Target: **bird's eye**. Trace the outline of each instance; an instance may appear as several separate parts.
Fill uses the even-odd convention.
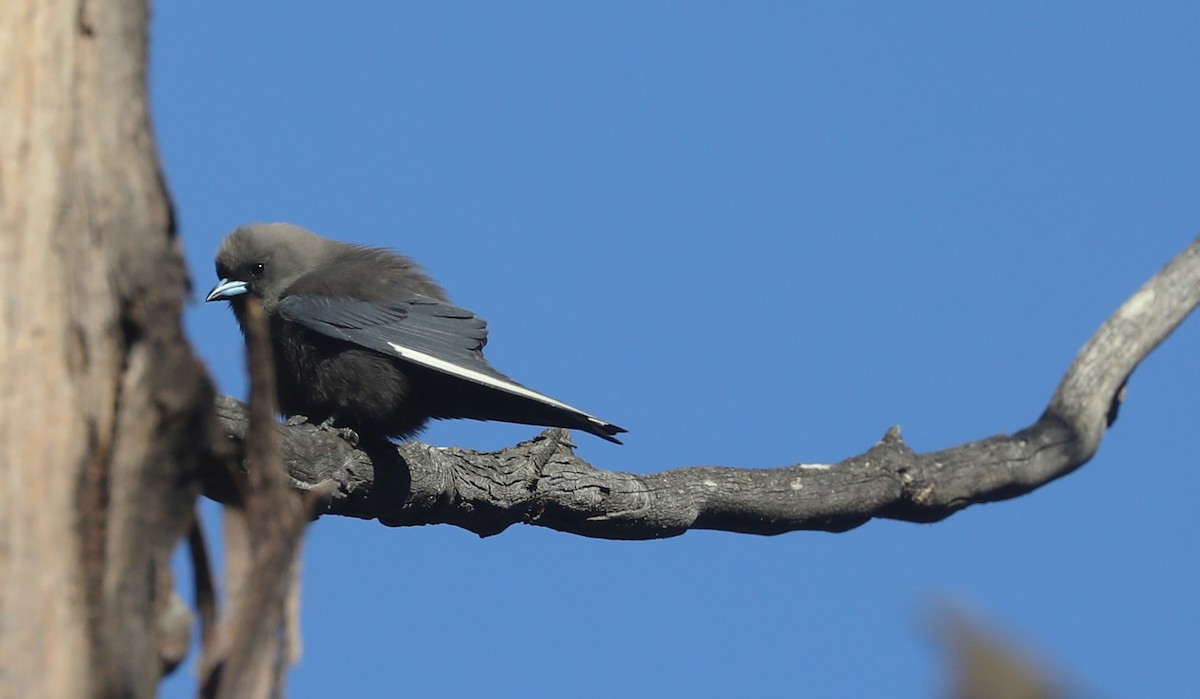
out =
[[[249,268],[250,274],[255,278],[260,277],[265,271],[265,264],[261,263],[252,263]]]

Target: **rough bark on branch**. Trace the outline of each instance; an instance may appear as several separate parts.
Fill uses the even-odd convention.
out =
[[[938,521],[969,505],[1017,497],[1073,471],[1093,457],[1122,400],[1126,382],[1137,364],[1173,331],[1200,302],[1200,238],[1164,267],[1105,322],[1075,358],[1042,416],[1033,425],[1014,434],[994,436],[941,451],[917,454],[905,445],[896,427],[865,453],[831,465],[801,464],[775,469],[691,467],[644,475],[598,470],[575,456],[567,432],[554,429],[500,452],[478,452],[416,443],[348,445],[333,433],[310,425],[282,426],[284,464],[298,489],[334,482],[338,489],[327,513],[375,519],[392,526],[440,523],[454,524],[486,537],[520,521],[586,536],[620,539],[661,538],[698,528],[764,534],[801,530],[845,531],[878,517],[918,522]],[[217,406],[218,418],[234,439],[243,438],[247,424],[243,406],[229,397],[220,397]]]

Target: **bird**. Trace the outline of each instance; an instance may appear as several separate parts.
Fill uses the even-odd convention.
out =
[[[224,238],[215,257],[218,282],[206,296],[206,302],[228,301],[244,334],[246,298],[257,298],[268,317],[280,410],[286,416],[302,416],[307,422],[350,431],[356,437],[411,438],[432,419],[465,418],[578,429],[619,445],[616,435],[627,430],[524,386],[493,368],[482,355],[488,332],[485,320],[449,301],[445,291],[412,260],[388,249],[340,242],[289,223],[257,223],[239,227]]]

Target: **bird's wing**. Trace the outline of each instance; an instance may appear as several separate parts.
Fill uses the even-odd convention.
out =
[[[313,331],[422,366],[461,379],[573,413],[601,427],[588,428],[613,442],[609,429],[624,431],[569,405],[521,385],[491,367],[482,357],[480,350],[486,341],[486,322],[464,309],[421,296],[391,301],[386,305],[351,298],[293,295],[282,298],[278,307],[282,319],[301,324]]]
[[[469,311],[423,296],[415,295],[390,301],[384,304],[350,298],[298,294],[284,297],[277,308],[281,317],[323,335],[397,358],[482,387],[486,392],[477,394],[472,414],[448,414],[444,416],[470,417],[573,427],[586,430],[605,439],[620,444],[614,435],[625,430],[550,397],[527,388],[495,370],[483,359],[481,350],[487,339],[486,323]]]
[[[278,312],[286,320],[298,323],[321,334],[393,356],[398,356],[439,370],[438,363],[421,361],[415,357],[425,356],[497,377],[503,377],[483,361],[479,353],[486,343],[487,333],[486,322],[467,310],[426,297],[414,295],[408,298],[390,301],[387,305],[350,298],[298,295],[282,298]]]

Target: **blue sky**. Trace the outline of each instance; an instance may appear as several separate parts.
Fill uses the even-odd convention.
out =
[[[159,144],[197,291],[213,284],[212,255],[225,232],[246,221],[288,220],[337,239],[392,247],[417,259],[464,305],[490,321],[492,364],[521,381],[630,429],[622,448],[579,434],[580,454],[599,467],[641,473],[688,465],[770,466],[837,460],[864,451],[895,423],[918,451],[1023,428],[1036,419],[1077,349],[1117,305],[1200,232],[1200,41],[1200,8],[1193,3],[816,3],[794,2],[236,3],[158,3],[152,30],[152,99]],[[767,538],[701,531],[658,542],[606,542],[520,526],[485,541],[453,527],[391,528],[330,517],[313,526],[304,555],[304,658],[291,675],[290,696],[710,696],[929,697],[944,690],[944,656],[930,632],[930,608],[959,604],[1068,679],[1113,697],[1186,697],[1200,684],[1195,444],[1200,321],[1190,320],[1130,380],[1128,400],[1096,459],[1076,473],[1019,500],[971,508],[933,526],[877,521],[845,534],[797,533]],[[244,395],[241,340],[229,311],[195,302],[186,315],[190,334],[223,392]],[[498,449],[535,434],[534,427],[442,422],[422,434],[431,443]],[[189,677],[172,679],[163,695],[188,696]]]

